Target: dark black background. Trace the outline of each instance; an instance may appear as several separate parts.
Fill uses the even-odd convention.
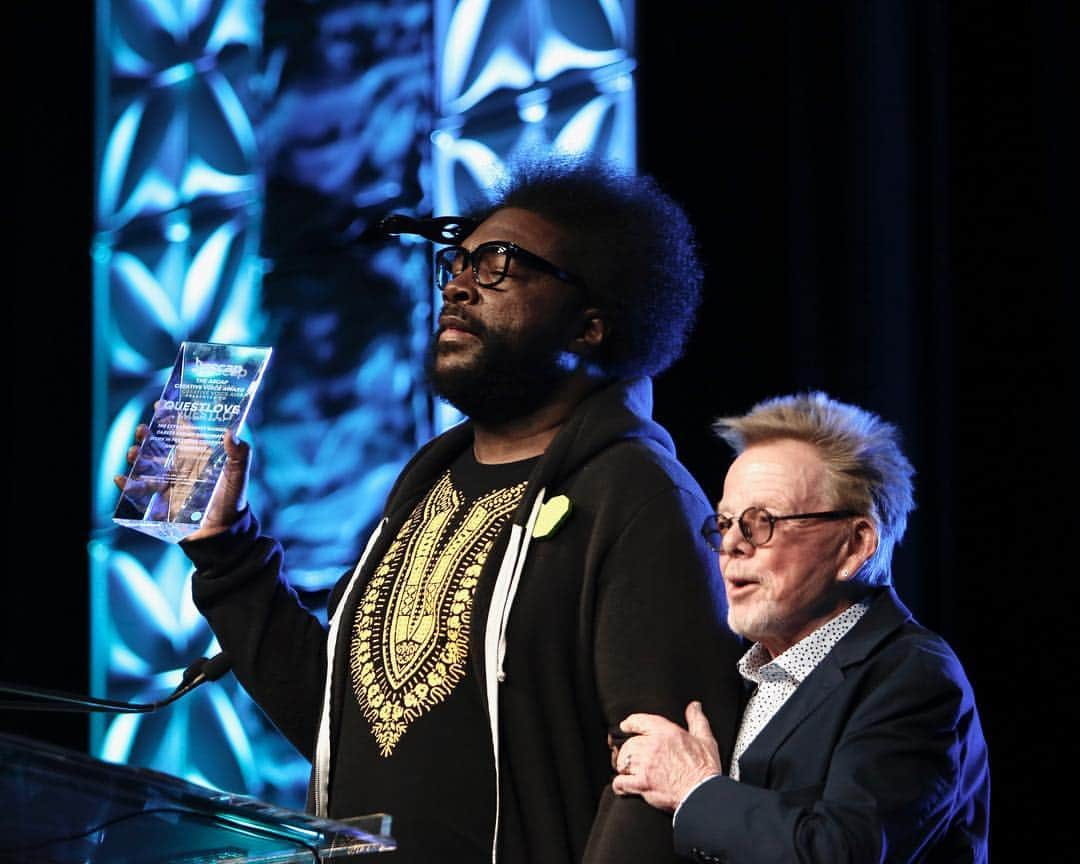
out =
[[[1063,4],[877,3],[719,4],[706,15],[692,3],[639,4],[640,163],[693,211],[707,268],[707,295],[698,332],[685,359],[658,381],[658,415],[673,428],[685,462],[715,498],[730,456],[706,432],[712,416],[741,411],[768,395],[815,387],[872,409],[900,425],[917,474],[917,509],[895,560],[897,588],[918,618],[950,640],[974,683],[992,760],[992,851],[997,861],[1073,860],[1062,795],[1048,785],[1069,772],[1077,752],[1066,688],[1075,679],[1074,577],[1068,550],[1074,537],[1071,406],[1076,397],[1075,362],[1064,348],[1075,327],[1071,291],[1078,284],[1075,260],[1077,140],[1066,127],[1074,98],[1065,92],[1066,70],[1076,71]]]
[[[685,358],[657,381],[657,415],[672,429],[684,460],[713,498],[718,497],[729,457],[707,432],[712,417],[743,410],[765,396],[814,387],[873,409],[900,425],[917,471],[918,508],[896,562],[897,587],[921,620],[950,639],[974,683],[992,756],[994,854],[997,860],[1067,860],[1071,832],[1054,778],[1067,784],[1075,754],[1065,688],[1073,685],[1075,571],[1067,550],[1076,533],[1072,517],[1073,363],[1064,350],[1075,319],[1066,286],[1076,286],[1076,140],[1067,128],[1076,95],[1066,92],[1066,70],[1074,67],[1063,5],[907,3],[709,4],[670,0],[638,4],[640,165],[685,205],[698,228],[707,281],[700,323]],[[19,145],[7,163],[14,182],[7,331],[18,335],[8,377],[8,558],[2,679],[86,692],[88,658],[87,562],[90,401],[90,261],[93,153],[92,10],[65,9],[63,22],[24,12],[13,39],[43,48],[10,73],[9,127],[19,128]],[[87,724],[78,717],[5,713],[0,728],[84,748]]]

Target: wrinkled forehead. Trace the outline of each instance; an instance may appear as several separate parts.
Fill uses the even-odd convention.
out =
[[[564,262],[560,260],[565,246],[563,230],[559,226],[537,213],[519,208],[510,207],[496,210],[481,222],[475,230],[462,241],[462,245],[472,249],[484,242],[499,240],[512,242],[533,253],[562,266]]]
[[[726,513],[739,513],[747,507],[757,506],[780,512],[786,512],[820,509],[830,506],[831,486],[826,466],[815,448],[806,442],[791,440],[780,440],[748,446],[733,462],[725,478],[723,496],[717,508]]]

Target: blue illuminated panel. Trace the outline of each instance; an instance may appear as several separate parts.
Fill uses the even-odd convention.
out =
[[[430,328],[428,262],[424,246],[363,242],[364,228],[390,210],[430,210],[425,187],[431,119],[431,13],[427,3],[237,1],[208,4],[153,0],[114,0],[98,4],[98,61],[96,233],[92,248],[95,282],[94,536],[90,546],[92,590],[92,691],[125,700],[152,701],[172,689],[191,660],[218,651],[213,635],[191,602],[189,561],[178,548],[111,526],[117,494],[112,482],[137,424],[147,420],[182,340],[274,345],[275,355],[245,432],[257,452],[249,499],[267,531],[287,547],[291,579],[314,611],[324,609],[326,591],[354,559],[401,464],[430,433],[430,401],[418,371]],[[154,768],[194,781],[301,808],[309,768],[230,676],[155,714],[93,719],[93,754]]]
[[[216,652],[215,640],[190,599],[190,563],[178,548],[110,526],[117,495],[111,477],[123,469],[123,455],[139,422],[145,422],[184,338],[252,344],[259,340],[261,263],[257,257],[261,210],[256,140],[250,88],[260,45],[259,6],[252,0],[212,5],[165,2],[98,3],[96,233],[93,242],[95,313],[94,402],[94,539],[90,542],[92,627],[91,680],[93,692],[131,701],[152,701],[172,689],[191,660]],[[231,679],[153,715],[93,716],[91,752],[104,758],[148,766],[208,785],[260,793],[302,785],[303,772],[266,758],[283,747],[260,736],[254,708]]]

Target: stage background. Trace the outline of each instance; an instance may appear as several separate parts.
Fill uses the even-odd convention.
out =
[[[698,227],[707,267],[707,301],[686,359],[657,381],[657,415],[674,433],[683,459],[715,498],[729,457],[708,435],[709,420],[772,394],[814,386],[875,409],[901,425],[917,469],[919,506],[897,560],[897,585],[920,619],[950,639],[974,682],[990,747],[993,778],[993,853],[996,860],[1072,860],[1064,796],[1047,788],[1077,751],[1068,732],[1076,713],[1066,704],[1073,681],[1075,582],[1069,549],[1073,528],[1072,432],[1062,403],[1075,395],[1075,361],[1065,359],[1074,316],[1075,257],[1076,139],[1066,126],[1075,98],[1065,84],[1072,51],[1060,6],[915,3],[762,4],[703,13],[696,2],[675,1],[638,10],[638,162],[686,205]],[[7,322],[17,335],[7,411],[9,593],[5,601],[3,679],[84,692],[89,688],[87,561],[90,398],[93,66],[91,9],[65,10],[63,18],[20,8],[17,39],[43,48],[12,73],[18,145],[7,161],[15,186]],[[87,746],[87,722],[77,717],[5,714],[0,728],[79,748]]]

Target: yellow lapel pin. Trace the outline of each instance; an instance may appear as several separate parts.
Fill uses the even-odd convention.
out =
[[[572,504],[569,498],[563,494],[547,500],[542,504],[536,520],[532,534],[533,538],[540,539],[549,537],[559,529],[569,516],[572,510]]]

